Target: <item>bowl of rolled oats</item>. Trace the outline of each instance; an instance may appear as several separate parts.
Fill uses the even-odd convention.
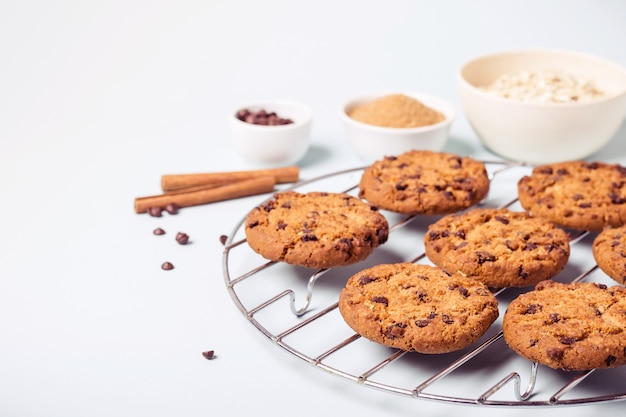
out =
[[[462,66],[458,76],[460,99],[469,124],[486,147],[504,158],[534,164],[549,163],[588,158],[605,146],[616,134],[626,117],[626,68],[602,58],[575,52],[551,50],[522,50],[496,53],[475,58]]]

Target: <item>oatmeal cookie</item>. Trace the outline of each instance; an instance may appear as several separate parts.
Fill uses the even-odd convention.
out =
[[[339,310],[344,320],[355,332],[372,341],[391,347],[428,354],[437,354],[455,351],[470,345],[481,337],[498,317],[498,304],[495,297],[484,284],[457,274],[451,275],[434,266],[409,263],[381,264],[364,270],[350,277],[339,298]]]
[[[465,212],[447,215],[429,226],[424,239],[426,256],[436,265],[447,271],[458,273],[479,280],[488,286],[496,288],[534,286],[539,282],[553,277],[564,269],[570,255],[569,234],[546,220],[532,217],[525,211],[515,212],[507,209],[483,208],[475,208]]]
[[[626,284],[626,225],[616,228],[607,227],[600,232],[593,241],[592,250],[593,255],[599,268],[615,281],[621,284]]]
[[[531,174],[521,178],[518,183],[518,194],[520,203],[532,216],[546,218],[561,226],[577,230],[585,230],[598,231],[607,226],[617,227],[626,224],[626,168],[618,164],[609,164],[600,162],[570,161],[559,163],[542,165],[534,168]]]
[[[247,242],[252,249],[267,259],[305,267],[318,268],[328,268],[353,264],[368,257],[375,248],[388,240],[389,226],[386,218],[374,207],[353,196],[343,193],[310,192],[305,194],[292,191],[275,193],[272,199],[252,210],[245,219],[245,231]]]
[[[626,364],[626,288],[619,286],[608,287],[605,285],[593,283],[577,283],[565,284],[549,280],[538,283],[534,290],[520,295],[510,303],[503,317],[503,335],[506,342],[511,349],[523,357],[555,369],[582,371],[599,368],[612,368]]]
[[[380,208],[395,212],[412,215],[419,214],[446,214],[467,208],[481,201],[488,193],[490,184],[485,165],[479,161],[449,153],[413,150],[397,156],[389,156],[375,162],[364,170],[359,185],[359,196]]]

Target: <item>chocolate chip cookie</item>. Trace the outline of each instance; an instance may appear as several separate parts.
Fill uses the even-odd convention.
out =
[[[608,287],[605,285],[593,283],[577,283],[565,284],[548,280],[538,284],[534,290],[520,295],[510,303],[503,317],[503,336],[509,347],[523,357],[555,369],[584,371],[599,368],[612,368],[626,364],[626,288],[619,286]]]
[[[305,267],[318,268],[328,268],[353,264],[368,257],[375,248],[388,240],[389,226],[386,218],[374,207],[353,196],[343,193],[310,192],[305,194],[291,191],[274,194],[272,199],[255,208],[247,215],[244,226],[247,242],[252,249],[267,259]]]
[[[596,237],[593,242],[592,249],[593,255],[599,268],[615,281],[621,284],[626,284],[626,226],[615,228],[608,227],[601,231]]]
[[[381,264],[364,270],[350,277],[339,298],[339,310],[344,320],[355,332],[372,341],[402,350],[433,354],[452,352],[468,346],[481,337],[498,317],[498,304],[495,297],[484,284],[457,274],[449,274],[434,266],[409,263]]]
[[[419,214],[447,214],[467,208],[479,202],[488,194],[490,183],[485,165],[481,162],[468,157],[462,157],[450,153],[414,150],[395,156],[391,156],[375,162],[364,170],[359,185],[359,196],[380,208],[395,212],[412,215]]]
[[[451,214],[443,217],[428,227],[424,240],[426,255],[434,264],[447,271],[458,273],[479,280],[488,286],[497,288],[533,286],[539,282],[553,277],[564,269],[570,255],[569,234],[548,221],[540,218],[534,218],[524,211],[515,212],[507,209],[483,208],[474,208],[463,213]]]
[[[521,178],[518,183],[518,196],[522,207],[534,216],[545,218],[565,227],[577,230],[587,230],[596,231],[608,226],[618,227],[626,224],[626,168],[618,164],[611,164],[599,162],[572,161],[539,166],[533,169],[531,174]]]

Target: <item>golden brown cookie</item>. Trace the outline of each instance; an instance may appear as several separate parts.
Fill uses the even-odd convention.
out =
[[[359,186],[359,196],[382,209],[410,215],[419,214],[446,214],[467,208],[481,201],[488,193],[490,184],[485,165],[479,161],[449,153],[413,150],[397,156],[389,156],[372,164],[363,171]]]
[[[515,212],[507,209],[483,208],[475,208],[462,213],[446,215],[429,226],[424,238],[426,255],[436,265],[447,271],[458,273],[479,280],[488,286],[497,288],[533,286],[539,282],[553,277],[562,271],[568,261],[570,250],[568,233],[546,220],[532,217],[526,212]]]
[[[593,283],[579,283],[565,284],[548,280],[538,284],[534,290],[520,295],[510,303],[503,317],[503,335],[506,342],[513,350],[523,357],[555,369],[572,370],[588,370],[598,368],[612,368],[626,364],[626,288],[619,286],[608,287],[605,285]]]
[[[539,166],[533,169],[531,174],[521,178],[518,183],[518,196],[522,207],[534,216],[548,219],[559,225],[572,229],[597,231],[609,226],[617,227],[626,224],[626,168],[618,164],[609,164],[600,162],[570,161]]]
[[[615,228],[607,227],[600,232],[593,241],[592,250],[593,255],[599,268],[615,281],[621,284],[626,284],[626,226]]]
[[[384,345],[404,350],[432,354],[445,353],[461,349],[473,343],[485,333],[498,316],[498,304],[494,295],[480,282],[456,274],[451,275],[434,266],[409,263],[381,264],[364,270],[350,277],[339,298],[339,310],[346,323],[356,332],[365,338]]]
[[[388,221],[377,209],[355,197],[344,193],[309,192],[305,194],[290,191],[275,194],[274,198],[255,208],[245,218],[245,230],[247,242],[252,249],[267,259],[305,267],[320,268],[327,268],[353,264],[368,257],[375,248],[387,241],[389,230]]]

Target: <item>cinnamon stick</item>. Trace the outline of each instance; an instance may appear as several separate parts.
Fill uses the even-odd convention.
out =
[[[211,173],[177,174],[163,175],[161,179],[161,187],[163,191],[170,191],[183,189],[191,187],[203,186],[207,188],[222,186],[235,181],[268,176],[274,177],[276,184],[289,183],[299,181],[299,166],[290,166],[277,168],[246,171],[219,172]]]
[[[186,192],[184,191],[145,197],[140,197],[135,199],[134,203],[135,213],[142,213],[147,212],[150,208],[155,207],[165,208],[168,204],[173,203],[180,207],[187,207],[232,199],[247,196],[255,195],[273,191],[276,183],[275,177],[266,175],[255,178],[247,179],[216,187]]]

